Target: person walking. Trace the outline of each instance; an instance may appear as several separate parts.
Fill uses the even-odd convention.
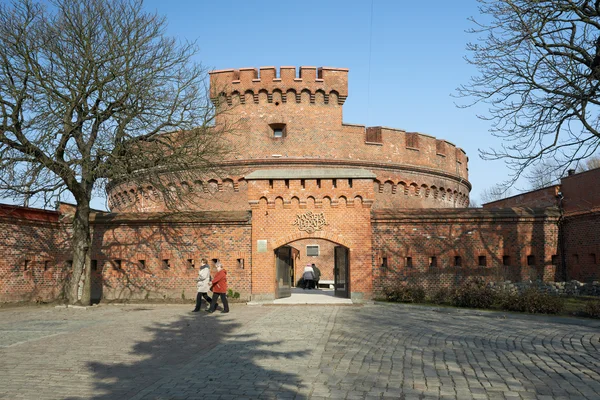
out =
[[[201,264],[198,275],[197,282],[197,291],[196,304],[194,310],[191,312],[199,312],[202,307],[202,298],[204,298],[207,303],[207,311],[213,299],[207,294],[210,288],[210,268],[206,259],[201,259]]]
[[[311,265],[312,264],[307,264],[304,269],[303,274],[304,285],[304,289],[312,289],[314,284],[314,271]]]
[[[314,279],[315,289],[318,289],[319,287],[319,282],[321,274],[321,272],[319,268],[314,264],[316,263],[312,263],[311,267],[312,267],[314,274]]]
[[[207,312],[212,313],[216,310],[218,299],[220,297],[223,304],[223,309],[222,313],[228,313],[229,309],[227,297],[227,273],[220,262],[216,262],[217,273],[212,281],[212,286],[213,296],[209,311]]]

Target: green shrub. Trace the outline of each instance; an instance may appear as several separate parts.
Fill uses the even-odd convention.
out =
[[[494,292],[482,279],[474,278],[466,281],[453,292],[451,300],[453,305],[460,307],[475,308],[486,309],[491,308],[495,300],[495,296]]]
[[[432,293],[429,297],[430,302],[434,304],[447,304],[451,302],[451,293],[449,289],[447,288],[441,287],[443,288],[439,288]]]
[[[593,318],[600,318],[600,300],[594,300],[592,301],[588,301],[585,306],[585,311],[587,315]]]
[[[239,292],[235,292],[231,289],[228,289],[227,296],[227,297],[231,298],[236,299],[240,297],[240,293]]]
[[[499,305],[503,310],[512,311],[532,313],[557,314],[561,312],[564,307],[564,299],[558,296],[552,295],[548,293],[540,291],[534,288],[529,288],[520,293],[502,293],[499,297]]]
[[[394,283],[385,286],[383,291],[386,298],[386,300],[393,302],[414,303],[422,303],[425,299],[425,291],[422,286],[414,285],[408,285],[401,283]]]

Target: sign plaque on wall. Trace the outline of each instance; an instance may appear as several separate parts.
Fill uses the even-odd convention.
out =
[[[266,252],[267,252],[267,240],[257,240],[257,252],[261,253]]]

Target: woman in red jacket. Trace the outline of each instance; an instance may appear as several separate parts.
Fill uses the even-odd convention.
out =
[[[228,313],[229,309],[227,297],[227,281],[226,272],[223,268],[221,262],[216,262],[217,273],[211,282],[213,294],[211,303],[210,308],[208,311],[209,313],[213,313],[217,306],[218,298],[221,297],[223,306],[223,310],[222,313]]]

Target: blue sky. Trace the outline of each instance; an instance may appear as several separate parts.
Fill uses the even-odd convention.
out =
[[[488,132],[489,123],[478,119],[476,114],[485,112],[485,107],[458,109],[454,103],[465,101],[451,97],[457,87],[477,72],[464,60],[467,42],[476,40],[477,36],[464,32],[473,25],[467,17],[479,15],[477,0],[436,0],[422,1],[394,0],[325,0],[310,2],[280,1],[172,1],[153,0],[145,2],[145,7],[167,17],[169,34],[198,42],[200,49],[198,57],[207,68],[218,69],[269,66],[324,66],[349,68],[349,96],[344,106],[344,122],[376,126],[386,126],[425,133],[451,142],[464,149],[469,157],[469,179],[473,186],[471,198],[478,202],[481,191],[507,179],[508,171],[502,162],[482,161],[478,155],[478,149],[498,145],[499,141]]]

